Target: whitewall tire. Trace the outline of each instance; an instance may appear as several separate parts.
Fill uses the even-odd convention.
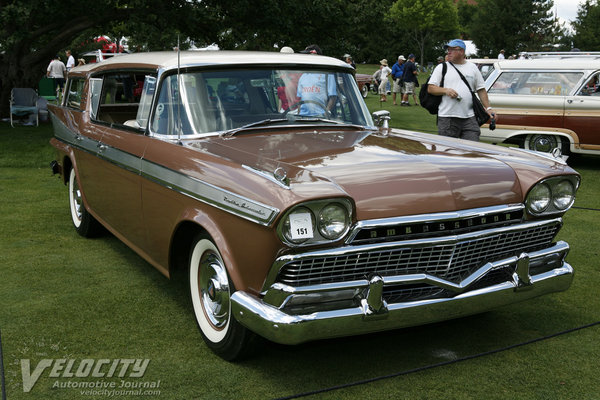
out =
[[[248,341],[252,335],[248,330],[237,322],[231,313],[231,294],[235,291],[227,273],[225,265],[219,251],[213,241],[207,235],[200,235],[194,240],[190,256],[188,272],[190,295],[192,305],[196,321],[205,342],[210,349],[218,355],[227,360],[232,360],[241,356],[246,350]]]
[[[68,185],[70,213],[74,227],[78,234],[84,237],[95,237],[102,229],[101,225],[98,222],[86,209],[83,203],[82,193],[76,175],[75,170],[73,167],[69,173],[69,180]]]

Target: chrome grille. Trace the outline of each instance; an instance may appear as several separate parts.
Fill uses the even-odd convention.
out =
[[[281,267],[276,281],[293,286],[302,286],[364,279],[374,274],[389,276],[413,274],[427,274],[458,283],[488,262],[495,261],[525,252],[535,251],[549,246],[560,228],[560,224],[555,222],[530,226],[521,229],[517,227],[513,230],[502,230],[474,238],[466,238],[453,243],[404,245],[400,241],[397,247],[387,248],[375,248],[369,251],[349,252],[343,254],[305,257],[290,260]]]

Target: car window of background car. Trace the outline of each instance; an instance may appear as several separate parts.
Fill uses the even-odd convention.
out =
[[[597,72],[590,77],[582,87],[577,94],[583,96],[600,96],[600,72]]]
[[[498,93],[503,93],[529,95],[567,95],[572,92],[583,75],[583,72],[561,72],[547,71],[541,72],[519,71],[517,72],[503,72],[494,83],[488,92],[491,94]]]

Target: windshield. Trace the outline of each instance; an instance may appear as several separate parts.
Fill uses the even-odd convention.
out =
[[[164,78],[158,89],[158,97],[152,117],[151,132],[164,135],[194,135],[235,130],[267,125],[348,124],[373,127],[373,123],[352,75],[346,72],[317,70],[277,69],[225,69],[217,71],[186,71],[178,77],[175,73]]]

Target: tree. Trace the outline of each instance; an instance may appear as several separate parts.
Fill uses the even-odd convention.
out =
[[[53,56],[63,51],[77,38],[98,36],[118,27],[122,22],[127,21],[127,29],[122,29],[123,33],[137,38],[141,34],[151,35],[169,31],[173,33],[170,48],[176,43],[177,37],[175,27],[197,38],[207,38],[216,37],[215,28],[218,24],[211,4],[218,1],[156,0],[110,0],[76,1],[72,0],[53,2],[30,0],[16,0],[4,1],[0,0],[0,115],[7,115],[10,91],[14,87],[37,87],[38,80],[45,75],[47,65]]]
[[[464,39],[470,39],[470,30],[471,22],[477,10],[477,5],[471,4],[466,0],[459,0],[456,4],[457,8],[458,20],[460,32],[460,36]]]
[[[567,34],[565,29],[552,14],[553,0],[480,0],[475,14],[471,23],[471,36],[479,50],[478,55],[495,57],[501,49],[505,49],[508,54],[517,54],[522,51],[532,51],[547,50],[557,43]]]
[[[458,33],[458,21],[457,10],[452,0],[399,0],[395,2],[390,11],[389,21],[402,27],[402,31],[416,43],[419,49],[421,64],[424,64],[425,51],[427,46],[435,46],[447,41],[450,38],[456,37]]]
[[[600,51],[600,24],[597,23],[600,21],[600,4],[598,0],[587,0],[579,6],[576,20],[573,23],[573,27],[575,31],[573,38],[573,45],[580,49],[590,51]]]

